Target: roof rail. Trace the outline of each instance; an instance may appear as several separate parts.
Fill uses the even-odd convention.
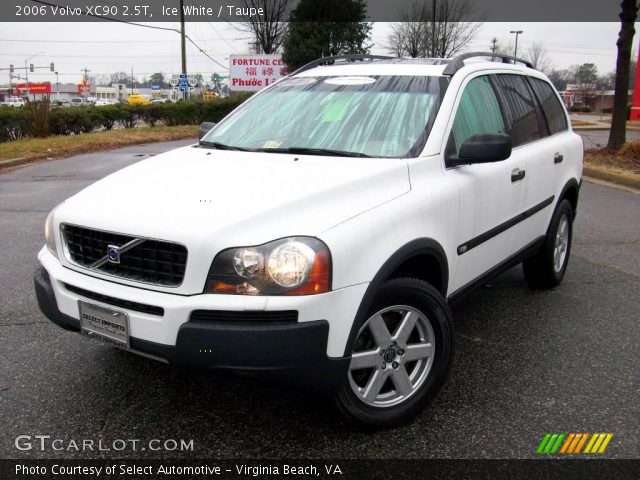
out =
[[[343,63],[370,60],[386,60],[396,58],[394,57],[377,55],[361,54],[345,54],[347,55],[332,56],[320,58],[308,63],[294,71],[294,72],[289,75],[295,75],[318,66],[327,65],[332,65],[338,62]]]
[[[442,74],[451,76],[464,66],[464,60],[476,57],[488,57],[501,59],[503,63],[512,63],[519,62],[524,64],[530,68],[535,68],[532,63],[526,60],[512,56],[497,53],[487,52],[471,52],[467,53],[461,54],[453,58],[444,70]]]

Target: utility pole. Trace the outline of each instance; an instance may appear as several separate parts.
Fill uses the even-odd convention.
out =
[[[60,102],[59,89],[59,72],[56,71],[55,73],[56,77],[56,86],[57,102]]]
[[[83,85],[82,94],[85,101],[87,97],[86,88],[89,83],[88,82],[88,73],[90,70],[85,67],[85,68],[80,70],[83,72]]]
[[[515,40],[515,46],[514,53],[514,57],[517,57],[518,40],[518,36],[524,32],[522,30],[518,30],[516,31],[510,31],[511,34],[515,34],[516,35]]]
[[[491,48],[492,53],[496,53],[497,49],[497,38],[494,37],[491,41],[491,45],[490,50]]]
[[[181,48],[182,70],[181,74],[187,74],[186,53],[185,32],[184,9],[184,0],[180,0],[180,6],[179,4],[180,12],[181,36]],[[183,92],[183,99],[186,99],[186,92]]]
[[[490,48],[492,52],[493,53],[495,54],[497,50],[497,42],[498,42],[496,37],[494,37],[491,41],[491,46]],[[491,61],[495,61],[495,57],[492,57]]]
[[[133,68],[131,68],[131,95],[135,94],[134,93],[134,83]]]
[[[432,0],[432,48],[431,55],[429,55],[433,58],[436,58],[436,16],[437,4],[437,0]]]

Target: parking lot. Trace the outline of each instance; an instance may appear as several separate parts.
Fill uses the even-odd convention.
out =
[[[452,306],[456,327],[456,356],[449,380],[430,408],[409,426],[379,433],[365,433],[344,423],[322,399],[297,391],[259,384],[251,380],[191,373],[125,353],[56,327],[40,314],[36,304],[31,277],[43,240],[43,224],[48,211],[62,200],[96,180],[120,168],[189,141],[131,147],[31,165],[0,176],[0,292],[0,424],[0,458],[169,457],[270,458],[531,458],[546,432],[610,432],[615,434],[604,456],[612,458],[640,458],[640,360],[639,295],[640,279],[640,196],[590,183],[583,183],[571,260],[564,283],[554,291],[534,292],[526,288],[519,266]],[[15,436],[40,434],[63,439],[176,439],[193,439],[193,452],[127,451],[118,452],[20,451],[14,447]]]

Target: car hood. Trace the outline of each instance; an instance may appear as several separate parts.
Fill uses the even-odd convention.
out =
[[[235,246],[256,245],[286,236],[301,235],[316,236],[333,226],[404,194],[410,190],[407,163],[400,159],[354,158],[273,154],[205,149],[191,146],[178,149],[147,159],[108,176],[83,190],[63,203],[55,212],[55,224],[67,223],[137,236],[168,240],[187,245],[190,258],[205,252],[210,260],[217,251]]]

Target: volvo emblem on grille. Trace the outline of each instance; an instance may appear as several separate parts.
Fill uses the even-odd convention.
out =
[[[120,263],[120,254],[121,256],[120,247],[118,246],[112,245],[108,245],[107,250],[107,258],[109,263],[113,263],[118,264]]]
[[[91,264],[89,268],[98,269],[108,263],[117,264],[121,264],[121,255],[138,246],[145,242],[145,239],[136,238],[120,246],[107,244],[107,251],[105,255]]]

